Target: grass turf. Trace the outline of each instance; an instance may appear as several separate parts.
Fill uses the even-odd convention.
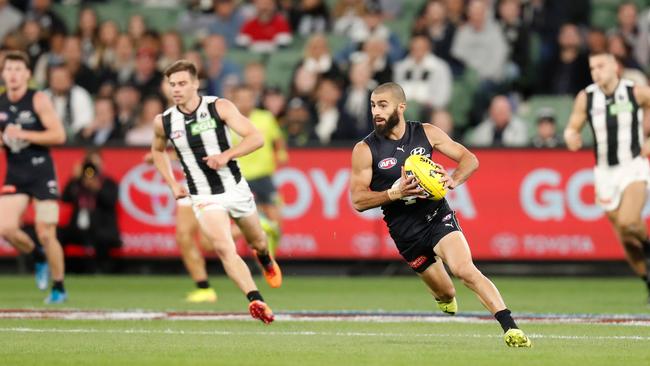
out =
[[[553,324],[525,323],[519,324],[533,337],[533,349],[509,349],[503,343],[498,324],[431,323],[413,322],[388,323],[368,322],[276,322],[269,327],[255,321],[117,321],[0,319],[0,364],[15,365],[127,365],[368,365],[459,364],[484,365],[549,365],[572,364],[607,365],[650,365],[650,327],[585,324]],[[0,309],[35,308],[129,310],[246,311],[246,300],[230,282],[222,277],[211,279],[220,296],[218,304],[191,305],[183,302],[184,293],[193,286],[186,277],[70,277],[66,283],[70,296],[68,304],[53,307],[41,304],[44,293],[38,292],[30,277],[2,276],[0,280]],[[281,289],[272,290],[257,280],[266,299],[276,312],[305,310],[420,311],[438,311],[418,279],[414,277],[372,278],[328,277],[289,277]],[[649,314],[642,282],[635,279],[493,278],[515,315],[519,312],[548,313],[633,314]],[[457,283],[460,311],[484,311],[474,295]]]

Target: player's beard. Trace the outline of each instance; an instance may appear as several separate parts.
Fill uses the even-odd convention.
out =
[[[383,125],[379,125],[374,121],[375,132],[380,135],[387,136],[391,131],[399,122],[400,119],[397,108],[395,108]]]

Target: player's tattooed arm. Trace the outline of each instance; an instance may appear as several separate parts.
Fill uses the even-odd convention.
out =
[[[563,134],[565,142],[569,150],[576,151],[582,147],[582,139],[580,133],[586,122],[587,118],[587,98],[585,90],[579,92],[575,99],[573,109],[570,115],[569,120]]]
[[[459,164],[450,176],[443,167],[436,171],[444,175],[443,180],[447,188],[453,189],[463,183],[478,169],[479,163],[477,157],[464,146],[453,140],[443,131],[438,127],[428,124],[423,124],[425,133],[431,145],[442,154],[458,163]]]
[[[414,176],[406,177],[402,167],[402,176],[400,184],[385,191],[373,191],[369,188],[372,177],[372,156],[367,144],[363,142],[359,142],[354,148],[352,154],[352,169],[350,181],[350,187],[353,206],[357,211],[363,211],[409,196],[418,196],[423,193]]]

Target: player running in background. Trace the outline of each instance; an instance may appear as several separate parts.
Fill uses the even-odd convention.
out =
[[[6,92],[0,96],[0,140],[5,149],[7,165],[7,170],[0,200],[0,212],[2,216],[0,223],[0,234],[13,246],[23,253],[33,253],[36,263],[37,284],[39,288],[46,289],[48,268],[43,259],[43,254],[28,235],[20,229],[20,219],[32,198],[34,202],[36,234],[45,251],[53,281],[52,289],[45,303],[62,303],[68,298],[64,286],[64,254],[56,235],[59,212],[57,200],[59,192],[54,166],[48,147],[65,143],[65,132],[49,98],[41,92],[30,89],[28,85],[31,74],[28,56],[22,52],[12,51],[5,54],[1,69]]]
[[[634,85],[631,81],[619,78],[617,71],[617,62],[613,55],[606,53],[600,53],[589,56],[590,70],[594,83],[578,93],[563,137],[570,151],[575,151],[583,147],[580,133],[586,122],[589,122],[595,137],[595,151],[596,163],[594,170],[596,201],[606,212],[607,216],[624,248],[627,260],[633,270],[645,283],[650,294],[650,243],[646,226],[642,216],[642,211],[647,198],[647,186],[650,181],[650,168],[647,157],[650,152],[650,140],[644,140],[643,125],[643,108],[650,108],[650,87]]]
[[[281,200],[272,180],[272,176],[276,170],[277,166],[286,163],[288,158],[285,140],[275,118],[271,112],[255,108],[255,94],[249,86],[242,85],[235,88],[233,95],[233,102],[243,115],[247,117],[262,134],[264,138],[264,146],[252,153],[238,159],[242,172],[249,184],[259,208],[263,212],[262,224],[269,237],[269,247],[273,254],[279,243],[281,228]],[[237,144],[242,138],[232,133],[233,142]]]
[[[246,181],[241,175],[236,159],[261,147],[264,141],[261,135],[230,101],[212,96],[198,96],[199,83],[195,65],[185,60],[179,60],[171,65],[164,73],[171,87],[173,100],[176,106],[168,109],[154,120],[155,137],[152,146],[152,156],[155,165],[173,192],[176,199],[191,196],[192,206],[202,232],[212,244],[228,275],[248,298],[250,314],[268,324],[274,319],[271,309],[264,301],[254,282],[249,269],[236,251],[230,228],[230,217],[234,219],[253,248],[265,272],[278,287],[281,283],[281,271],[270,255],[265,235],[261,227],[254,200]],[[172,173],[170,160],[165,151],[168,139],[172,142],[183,168],[187,183],[187,188],[177,182]],[[232,147],[229,137],[229,127],[244,138],[239,145]]]
[[[356,144],[352,153],[352,169],[350,187],[354,208],[360,211],[381,206],[386,224],[399,252],[430,289],[442,310],[453,315],[456,311],[455,288],[442,263],[446,263],[453,274],[477,295],[482,304],[492,313],[503,329],[506,345],[513,347],[531,347],[531,341],[517,326],[497,289],[492,282],[479,271],[473,263],[469,247],[455,216],[445,199],[435,201],[423,198],[423,192],[413,176],[406,177],[403,168],[405,160],[413,153],[430,157],[434,150],[457,162],[458,166],[451,176],[443,169],[439,170],[446,188],[453,189],[467,180],[478,167],[478,160],[471,152],[433,125],[405,121],[406,98],[403,90],[396,82],[379,85],[371,94],[371,106],[375,130],[362,141]]]

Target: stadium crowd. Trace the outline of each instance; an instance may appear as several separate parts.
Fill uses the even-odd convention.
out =
[[[588,53],[607,50],[617,56],[623,76],[645,85],[650,64],[650,12],[634,1],[618,4],[615,27],[606,30],[591,25],[591,0],[430,0],[426,1],[350,0],[249,0],[182,1],[178,0],[119,1],[118,6],[171,7],[179,12],[175,23],[157,31],[147,24],[145,14],[132,13],[124,30],[117,19],[101,19],[94,7],[108,1],[66,1],[58,5],[49,0],[17,1],[0,0],[0,50],[25,50],[33,61],[33,86],[47,90],[65,126],[69,144],[101,146],[110,145],[149,146],[153,136],[152,119],[167,107],[162,70],[180,57],[194,61],[199,68],[202,92],[232,98],[237,85],[245,84],[252,89],[256,107],[271,112],[290,146],[319,145],[347,145],[367,135],[373,127],[369,103],[370,90],[383,82],[394,81],[403,85],[409,100],[410,118],[433,123],[469,146],[520,146],[555,147],[562,143],[556,135],[564,122],[552,107],[531,111],[532,122],[520,119],[521,107],[532,97],[542,94],[572,97],[590,83]],[[296,55],[291,71],[272,67],[273,59],[286,53]],[[53,8],[79,10],[74,29]],[[401,22],[406,5],[417,7],[416,17]],[[408,43],[396,33],[396,25],[409,25]],[[281,83],[268,81],[270,73],[287,75]],[[231,52],[245,57],[231,58]]]

